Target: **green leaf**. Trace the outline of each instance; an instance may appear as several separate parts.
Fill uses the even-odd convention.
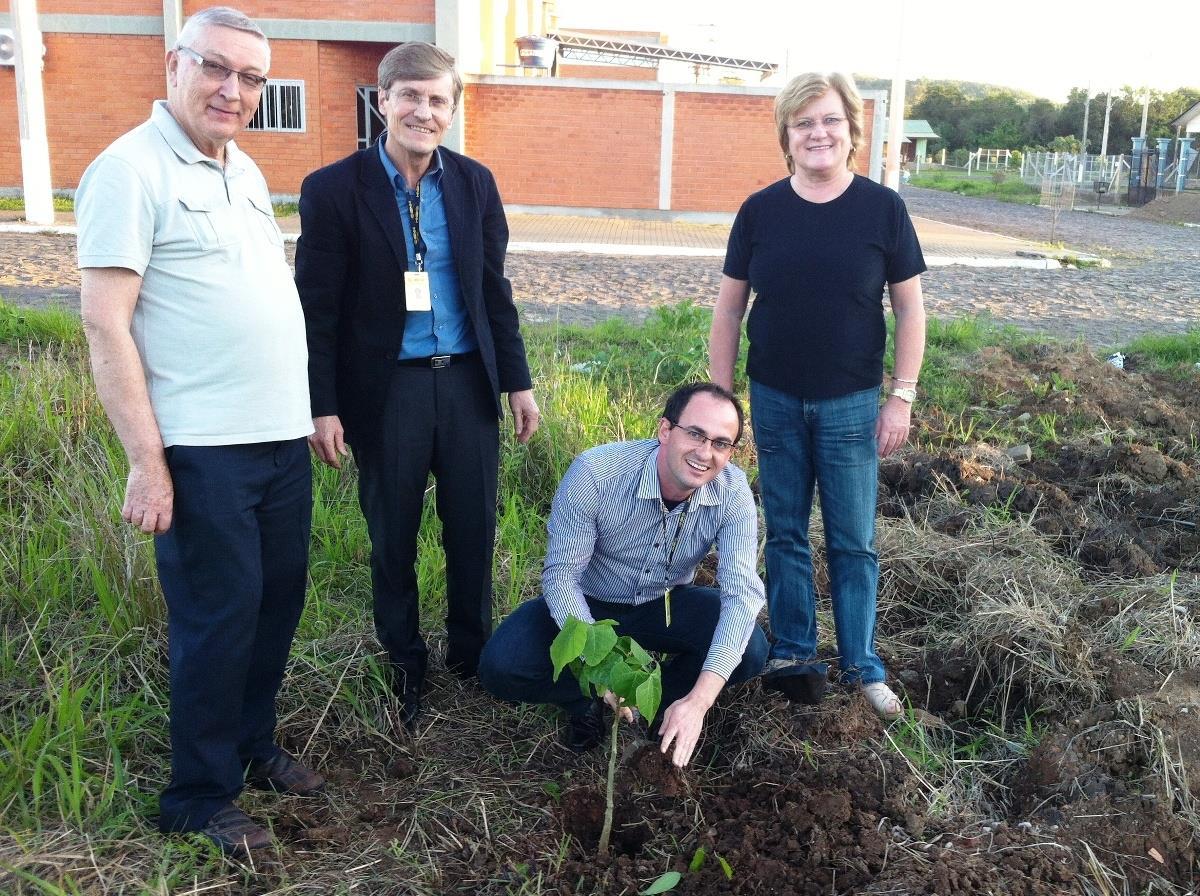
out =
[[[648,670],[654,661],[652,656],[635,641],[631,639],[629,652],[633,659],[644,668]]]
[[[694,873],[700,870],[706,858],[706,849],[702,846],[697,848],[689,864],[689,871]]]
[[[651,896],[668,892],[673,889],[680,882],[682,875],[676,871],[668,871],[662,875],[644,890],[640,892],[639,896]]]
[[[724,874],[728,880],[733,880],[733,870],[728,861],[723,857],[719,855],[716,855],[717,860]]]
[[[619,658],[613,666],[608,680],[610,689],[618,696],[631,703],[636,700],[636,690],[644,678],[646,674],[630,668],[623,658]]]
[[[604,685],[600,685],[599,690],[594,693],[592,689],[598,685],[594,677],[596,670],[591,667],[581,664],[577,669],[573,670],[579,684],[582,693],[584,697],[598,696],[603,694]]]
[[[648,721],[652,721],[655,717],[662,697],[661,672],[656,669],[636,690],[636,704],[642,716]]]
[[[587,642],[589,626],[573,616],[569,616],[560,631],[551,644],[550,653],[554,669],[553,680],[557,682],[563,669],[570,663],[580,657]]]
[[[588,666],[599,666],[612,652],[613,648],[617,641],[617,636],[611,626],[593,625],[586,630],[586,642],[582,652],[582,659]]]

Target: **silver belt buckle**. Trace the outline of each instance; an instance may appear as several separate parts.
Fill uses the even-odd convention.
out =
[[[439,369],[449,367],[451,364],[451,355],[446,354],[444,355],[435,355],[430,357],[430,367],[433,369]]]

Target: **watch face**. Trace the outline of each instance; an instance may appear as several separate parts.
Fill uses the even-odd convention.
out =
[[[916,389],[896,387],[892,389],[890,394],[897,397],[906,402],[911,403],[915,401],[916,395]]]

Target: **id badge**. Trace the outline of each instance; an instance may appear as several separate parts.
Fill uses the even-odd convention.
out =
[[[415,312],[432,311],[430,283],[428,272],[422,271],[405,271],[404,277],[406,310]]]

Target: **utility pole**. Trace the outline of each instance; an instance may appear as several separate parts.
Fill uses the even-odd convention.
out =
[[[1143,106],[1140,131],[1139,136],[1144,138],[1147,134],[1148,114],[1150,102],[1150,89],[1146,88],[1143,93]]]
[[[898,191],[900,184],[900,160],[903,137],[903,122],[906,88],[903,64],[907,0],[902,0],[898,5],[899,23],[897,30],[897,55],[890,96],[889,118],[884,177],[884,185]]]
[[[1112,104],[1112,92],[1111,87],[1106,94],[1106,102],[1101,144],[1100,155],[1104,157],[1107,153],[1107,144]]]
[[[25,218],[29,223],[53,225],[54,215],[42,76],[43,58],[43,43],[35,0],[12,0],[11,11],[16,46],[15,67]]]
[[[1091,97],[1089,84],[1085,90],[1085,107],[1083,123],[1083,134],[1081,144],[1081,151],[1085,156],[1087,152],[1089,123],[1090,101]]]

